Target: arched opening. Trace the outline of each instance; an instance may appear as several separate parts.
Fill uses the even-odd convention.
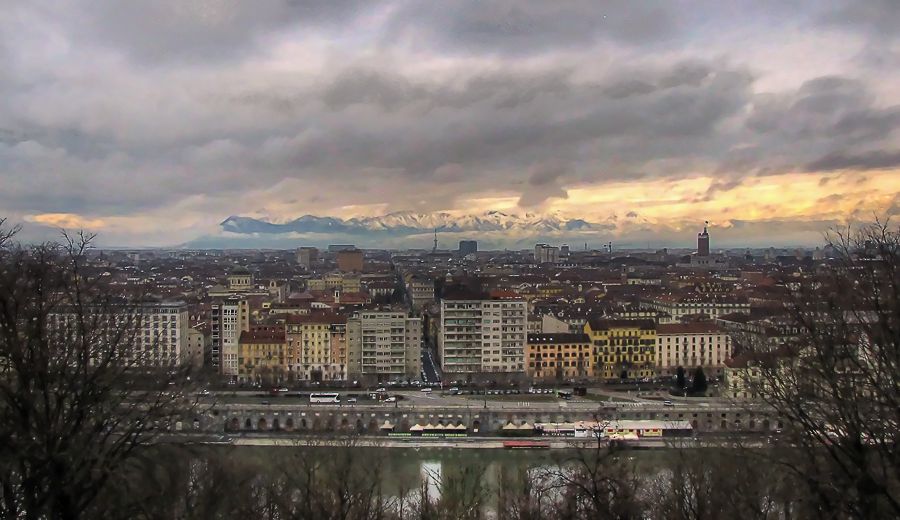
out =
[[[378,431],[378,426],[377,421],[373,418],[368,422],[367,427],[367,431],[368,433],[372,433]]]
[[[248,430],[252,429],[252,422],[250,418],[248,418],[245,420],[244,429]]]
[[[347,418],[345,417],[341,419],[340,426],[342,430],[344,430],[348,429],[349,423]]]
[[[763,429],[764,431],[768,431],[771,429],[771,425],[769,420],[768,419],[764,419],[766,420],[763,420]]]
[[[315,418],[312,422],[312,430],[316,430],[317,431],[321,429],[321,421],[319,418]]]
[[[698,422],[695,418],[692,422],[692,426],[694,430],[697,430],[698,428]]]
[[[277,417],[273,419],[273,423],[272,428],[273,430],[278,431],[281,429],[279,418],[277,418]]]
[[[721,429],[728,429],[728,427],[727,420],[723,419],[720,424]]]
[[[357,419],[355,425],[357,433],[363,433],[364,431],[364,427],[363,423],[361,419]]]
[[[267,430],[268,428],[268,424],[265,418],[260,418],[257,422],[257,430]]]
[[[294,421],[292,417],[289,417],[285,422],[285,429],[288,431],[293,431],[294,427]]]
[[[480,427],[481,425],[479,420],[475,420],[472,425],[472,429],[473,433],[479,433],[480,431]]]
[[[240,429],[240,422],[238,418],[237,417],[233,417],[228,421],[227,425],[227,429],[230,431],[236,431]]]
[[[755,420],[751,419],[749,422],[749,428],[750,430],[754,430],[756,426],[756,424]]]
[[[307,422],[305,418],[302,418],[300,422],[300,427],[305,430],[308,426],[307,427]]]

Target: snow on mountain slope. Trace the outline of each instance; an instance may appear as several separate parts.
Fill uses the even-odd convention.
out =
[[[557,214],[542,215],[526,214],[521,216],[497,211],[489,211],[479,214],[456,215],[446,212],[423,213],[407,212],[398,212],[376,217],[361,217],[344,220],[339,218],[307,215],[281,223],[248,217],[230,216],[220,224],[223,231],[240,234],[321,233],[343,233],[356,234],[383,233],[396,236],[425,233],[436,229],[440,232],[470,232],[519,231],[528,233],[585,230],[593,229],[595,225],[581,219],[567,219]]]

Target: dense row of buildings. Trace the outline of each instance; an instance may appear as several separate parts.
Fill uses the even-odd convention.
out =
[[[420,379],[423,348],[433,348],[434,359],[447,380],[508,376],[532,380],[616,381],[649,379],[699,367],[712,376],[743,375],[734,337],[750,335],[774,349],[790,341],[793,333],[778,312],[787,286],[803,282],[812,259],[802,255],[760,256],[712,253],[705,227],[693,253],[679,255],[666,250],[615,254],[610,243],[601,251],[538,244],[533,251],[479,251],[475,241],[460,241],[459,251],[419,250],[400,252],[361,250],[349,245],[336,245],[324,250],[304,246],[293,252],[176,252],[165,255],[102,253],[90,267],[116,287],[149,286],[158,300],[140,306],[142,361],[157,365],[191,362],[235,382],[345,381],[360,380],[386,381]]]

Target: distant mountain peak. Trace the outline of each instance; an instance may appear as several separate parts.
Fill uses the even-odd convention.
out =
[[[466,214],[456,215],[446,212],[421,213],[412,211],[400,211],[373,217],[356,217],[348,219],[324,216],[306,215],[277,224],[265,219],[233,215],[224,220],[220,225],[223,231],[239,234],[331,233],[362,234],[382,233],[394,236],[404,236],[428,233],[436,229],[440,232],[466,232],[517,231],[525,234],[591,230],[594,225],[582,219],[567,219],[556,213],[541,215],[530,213],[522,215],[509,214],[498,210],[491,210],[478,214]]]

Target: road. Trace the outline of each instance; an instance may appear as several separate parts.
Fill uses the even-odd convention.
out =
[[[424,381],[430,383],[441,382],[441,377],[440,370],[435,358],[435,348],[430,338],[425,338],[422,350],[422,369],[424,373]]]
[[[619,411],[637,411],[645,409],[657,411],[673,410],[678,411],[704,409],[714,410],[739,409],[754,406],[749,403],[726,403],[719,400],[713,401],[694,400],[689,402],[675,401],[669,406],[664,406],[663,401],[643,399],[622,400],[619,395],[614,394],[615,400],[605,401],[576,397],[569,400],[557,399],[551,395],[538,395],[524,394],[499,396],[465,395],[445,395],[439,390],[424,392],[417,390],[389,388],[389,395],[402,396],[399,401],[390,403],[369,400],[366,390],[341,391],[341,395],[353,394],[359,396],[359,402],[351,404],[343,403],[338,407],[346,409],[382,410],[395,408],[432,409],[477,409],[500,410],[527,410],[537,412],[564,411],[594,411],[613,406]],[[327,408],[332,408],[337,405],[324,405],[310,404],[307,398],[296,395],[271,396],[258,392],[246,391],[221,393],[201,398],[208,403],[257,406]]]

